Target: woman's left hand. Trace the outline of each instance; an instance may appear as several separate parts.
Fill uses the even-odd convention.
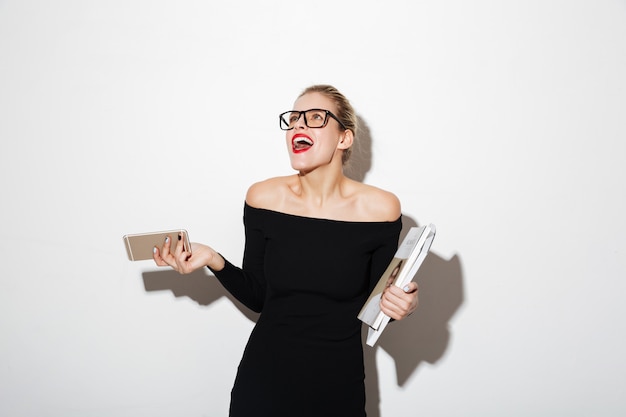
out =
[[[403,288],[392,285],[386,288],[382,295],[380,305],[383,312],[394,320],[400,320],[406,317],[416,310],[418,303],[418,286],[415,282],[411,282]]]

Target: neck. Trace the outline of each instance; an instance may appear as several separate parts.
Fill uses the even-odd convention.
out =
[[[331,166],[326,166],[307,173],[301,172],[297,175],[299,182],[299,193],[302,198],[317,206],[322,206],[327,201],[341,195],[342,187],[347,179],[344,175],[341,169],[335,169]]]

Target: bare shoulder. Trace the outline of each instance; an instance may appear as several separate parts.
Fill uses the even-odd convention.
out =
[[[292,177],[287,176],[283,177],[274,177],[252,184],[249,188],[246,195],[246,201],[248,205],[258,208],[276,210],[284,199],[292,181]]]
[[[361,183],[357,185],[359,196],[359,210],[369,221],[396,221],[401,215],[401,203],[397,196],[391,192],[385,190],[374,186]]]

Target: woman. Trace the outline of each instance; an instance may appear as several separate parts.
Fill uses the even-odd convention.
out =
[[[297,171],[295,175],[273,178],[252,185],[246,194],[244,210],[246,240],[242,269],[234,266],[209,246],[193,243],[191,256],[178,245],[176,252],[170,253],[168,239],[161,249],[155,248],[154,259],[159,266],[170,266],[182,274],[207,266],[228,291],[249,308],[261,313],[246,347],[231,394],[230,416],[365,416],[364,372],[360,322],[356,316],[372,289],[394,255],[401,227],[401,210],[399,201],[392,193],[351,180],[343,175],[343,166],[347,161],[357,132],[356,115],[348,100],[332,86],[319,85],[308,88],[296,99],[293,110],[280,115],[280,127],[286,131],[286,142],[292,167]],[[417,308],[417,284],[411,283],[403,289],[391,285],[381,298],[381,309],[393,319],[401,320]]]

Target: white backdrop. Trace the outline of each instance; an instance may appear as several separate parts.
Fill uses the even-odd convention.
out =
[[[353,176],[396,193],[402,200],[406,226],[434,222],[439,232],[419,277],[421,308],[406,321],[393,324],[375,349],[366,348],[370,416],[620,416],[626,414],[626,335],[624,330],[626,279],[626,133],[626,2],[622,0],[568,1],[320,1],[312,2],[80,0],[70,1],[0,0],[0,182],[1,188],[0,415],[18,417],[225,416],[236,367],[255,317],[231,300],[207,273],[181,277],[143,262],[129,263],[121,240],[125,233],[185,227],[193,240],[209,243],[238,264],[243,250],[242,208],[246,188],[254,181],[291,172],[276,114],[289,108],[300,90],[313,83],[332,83],[350,98],[366,128]]]

